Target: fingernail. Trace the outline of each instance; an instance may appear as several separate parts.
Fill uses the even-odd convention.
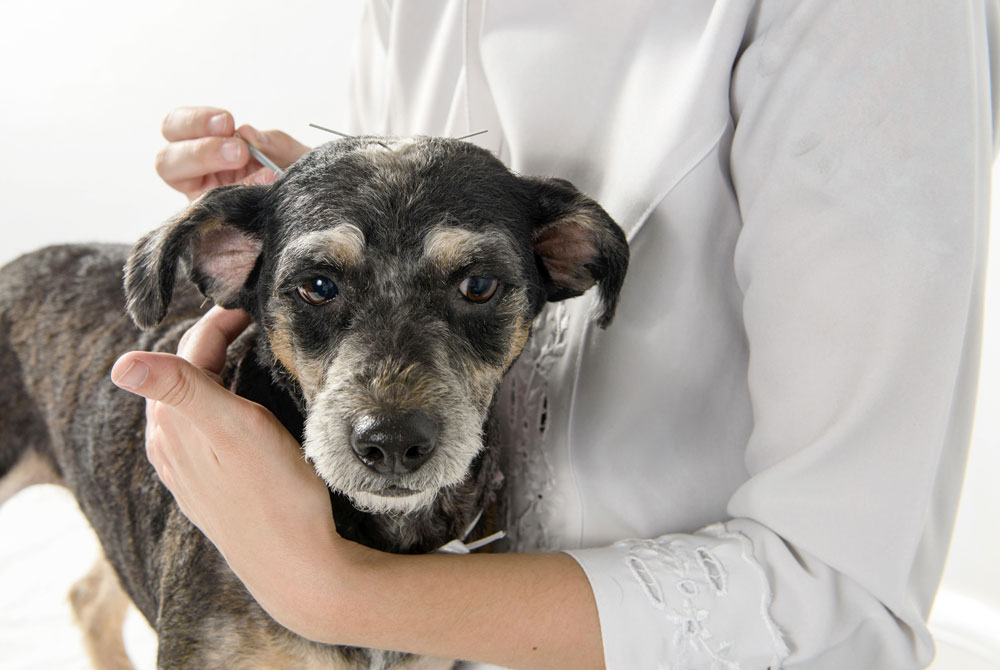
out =
[[[267,134],[261,131],[254,129],[255,136],[257,143],[263,145],[268,143],[269,139]]]
[[[214,135],[221,135],[225,134],[227,123],[227,115],[224,113],[220,113],[211,117],[209,121],[209,132]]]
[[[233,140],[229,140],[222,145],[221,150],[221,157],[227,162],[235,162],[239,160],[242,147],[241,146],[241,141]]]
[[[149,368],[145,364],[137,360],[131,363],[123,372],[111,380],[119,387],[130,389],[135,389],[142,385],[148,376]]]

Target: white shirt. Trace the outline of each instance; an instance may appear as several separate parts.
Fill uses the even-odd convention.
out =
[[[971,422],[978,362],[993,140],[990,70],[997,9],[993,1],[697,0],[556,3],[533,0],[481,0],[398,3],[374,0],[365,15],[353,103],[354,132],[456,136],[486,128],[477,139],[518,173],[564,177],[602,204],[628,234],[633,256],[615,323],[604,332],[590,324],[591,296],[549,306],[537,322],[533,342],[509,375],[500,399],[510,452],[511,532],[521,550],[567,550],[585,569],[598,602],[607,668],[914,668],[929,664],[934,648],[924,623],[940,577],[958,497]]]

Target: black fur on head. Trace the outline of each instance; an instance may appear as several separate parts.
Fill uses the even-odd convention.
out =
[[[264,248],[266,238],[279,245],[293,238],[295,221],[281,223],[285,231],[267,230],[272,213],[297,209],[289,203],[307,198],[315,202],[324,191],[332,193],[348,217],[371,204],[373,192],[392,190],[382,167],[372,170],[361,168],[372,145],[385,146],[380,138],[360,138],[328,143],[308,154],[281,179],[269,186],[225,186],[208,192],[178,217],[142,238],[134,248],[124,271],[128,313],[139,327],[155,326],[166,314],[179,266],[207,297],[223,307],[242,307],[258,315],[252,283],[258,273],[260,251],[274,254],[281,250]],[[596,284],[601,298],[594,320],[603,328],[612,321],[628,263],[628,244],[620,228],[599,205],[564,179],[512,176],[490,153],[466,142],[419,137],[415,141],[427,155],[425,164],[437,169],[441,163],[453,162],[466,188],[470,183],[482,188],[479,201],[489,201],[502,193],[524,204],[525,214],[531,218],[530,233],[540,281],[539,296],[542,301],[557,301],[581,295]],[[440,182],[434,185],[434,196],[445,209],[462,203],[462,188],[442,189]],[[345,191],[360,195],[354,203]]]

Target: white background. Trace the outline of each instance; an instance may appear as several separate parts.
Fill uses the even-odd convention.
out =
[[[343,125],[346,83],[361,2],[286,2],[177,0],[158,3],[128,2],[124,0],[16,2],[4,0],[0,34],[0,264],[41,245],[70,241],[113,241],[130,243],[184,206],[185,199],[162,184],[153,170],[153,158],[163,142],[159,135],[160,120],[171,107],[187,104],[211,104],[235,111],[238,123],[249,122],[263,128],[282,128],[311,146],[329,138],[306,126],[311,121],[336,128]],[[56,487],[33,487],[0,508],[0,670],[69,670],[88,667],[64,596],[70,584],[87,570],[97,554],[96,542],[69,496]],[[1000,271],[996,262],[987,290],[987,316],[979,408],[964,497],[944,586],[935,611],[934,628],[942,647],[938,670],[1000,666],[1000,512]],[[140,667],[152,667],[154,642],[137,615],[127,622],[128,642]],[[1000,258],[1000,247],[995,240],[993,258]]]

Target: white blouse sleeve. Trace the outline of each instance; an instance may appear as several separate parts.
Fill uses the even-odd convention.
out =
[[[599,606],[608,669],[665,668],[918,668],[930,662],[934,647],[924,624],[942,569],[961,482],[977,379],[993,136],[989,46],[995,36],[995,4],[981,0],[919,2],[762,1],[733,73],[731,96],[735,125],[730,166],[744,224],[734,259],[750,356],[748,379],[755,424],[744,455],[749,477],[728,502],[729,521],[699,531],[570,552],[587,573]]]

